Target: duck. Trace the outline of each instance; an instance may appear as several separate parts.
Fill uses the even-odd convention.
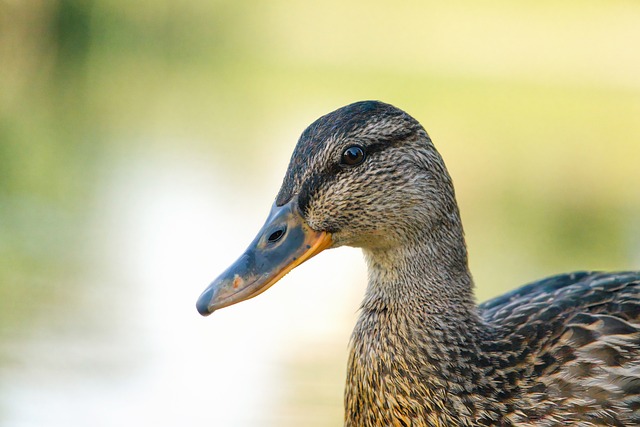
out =
[[[362,248],[369,278],[350,343],[344,399],[344,425],[348,427],[417,426],[635,426],[640,425],[640,271],[607,273],[585,271],[561,274],[525,285],[481,304],[476,303],[463,230],[452,180],[438,151],[422,125],[403,110],[379,101],[361,101],[340,108],[317,119],[301,134],[267,220],[245,252],[205,289],[195,304],[202,316],[259,295],[296,267],[326,249],[347,246]]]

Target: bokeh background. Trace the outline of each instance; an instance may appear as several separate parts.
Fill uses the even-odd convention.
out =
[[[39,426],[205,425],[220,426],[339,426],[342,419],[342,393],[349,335],[364,288],[365,270],[358,251],[346,248],[327,252],[301,267],[258,298],[202,319],[193,308],[198,295],[246,246],[265,219],[299,134],[316,117],[355,100],[378,99],[400,106],[424,124],[446,160],[457,187],[479,301],[552,273],[583,269],[640,269],[640,3],[633,0],[386,2],[325,0],[321,2],[201,0],[168,1],[90,0],[0,0],[0,425],[16,427]]]

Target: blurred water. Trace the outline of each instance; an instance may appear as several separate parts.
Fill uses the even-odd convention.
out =
[[[292,370],[287,364],[302,343],[337,346],[341,354],[346,354],[347,334],[340,322],[354,312],[354,290],[342,283],[362,274],[362,268],[352,268],[358,253],[347,252],[296,271],[261,299],[221,311],[204,320],[195,312],[194,301],[209,281],[225,268],[248,244],[270,206],[270,196],[249,195],[248,199],[269,199],[260,213],[241,197],[231,203],[223,187],[224,177],[214,174],[200,159],[156,157],[149,153],[108,167],[111,173],[97,190],[102,203],[94,213],[96,224],[110,227],[99,232],[106,239],[89,245],[98,259],[85,276],[72,278],[83,283],[80,307],[71,307],[67,318],[41,325],[28,335],[9,343],[8,349],[15,362],[3,367],[2,411],[3,425],[19,426],[118,425],[149,424],[170,426],[186,423],[232,426],[297,424],[297,416],[282,409],[287,398],[282,371]],[[316,419],[319,426],[341,415],[342,374],[330,379],[336,391],[332,409],[326,412],[326,403],[317,402],[327,415]],[[320,279],[325,271],[341,272],[342,280],[329,281]],[[238,231],[234,226],[246,222],[248,228]]]

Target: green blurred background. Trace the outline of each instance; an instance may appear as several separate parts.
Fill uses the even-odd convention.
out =
[[[337,249],[298,269],[262,297],[201,320],[194,309],[195,299],[208,283],[242,251],[266,216],[299,133],[316,117],[355,100],[378,99],[397,105],[422,122],[445,158],[456,185],[480,301],[547,274],[582,269],[639,269],[640,261],[640,3],[630,0],[387,2],[326,0],[322,2],[250,1],[0,0],[0,424],[9,426],[130,425],[140,423],[171,426],[194,422],[220,426],[340,426],[347,340],[364,287],[365,272],[357,250]]]

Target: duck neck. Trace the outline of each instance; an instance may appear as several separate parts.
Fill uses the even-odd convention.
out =
[[[459,325],[461,321],[473,320],[477,318],[477,311],[473,289],[473,282],[468,267],[466,246],[461,226],[454,227],[449,224],[440,224],[440,226],[419,231],[406,244],[380,249],[365,249],[364,253],[368,266],[368,285],[362,308],[364,316],[369,311],[375,311],[381,308],[403,314],[419,321],[422,326],[427,322],[438,320],[442,316],[451,320],[446,324]]]
[[[397,420],[410,421],[406,425],[449,425],[461,421],[455,416],[464,412],[464,396],[476,387],[477,378],[470,366],[486,366],[485,362],[477,359],[481,357],[481,341],[486,335],[483,324],[479,317],[474,299],[472,279],[468,269],[466,249],[462,229],[458,226],[459,233],[451,232],[452,227],[430,230],[407,245],[391,248],[364,251],[368,265],[369,281],[359,320],[352,336],[352,350],[349,362],[346,395],[345,394],[347,426],[403,425]]]

